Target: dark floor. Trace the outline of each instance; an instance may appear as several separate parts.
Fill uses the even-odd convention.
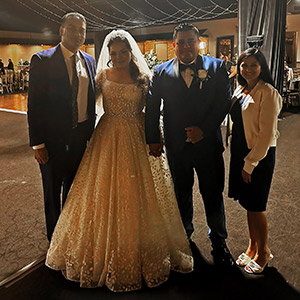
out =
[[[49,269],[43,265],[20,281],[9,287],[2,287],[0,290],[0,300],[76,300],[82,299],[86,300],[99,299],[170,299],[174,300],[185,299],[220,300],[233,300],[237,299],[248,300],[263,300],[267,299],[274,300],[293,300],[300,299],[299,293],[286,283],[285,279],[277,272],[276,268],[271,267],[266,269],[262,275],[247,275],[238,267],[233,267],[230,269],[219,269],[213,265],[206,263],[198,250],[194,246],[193,251],[196,262],[196,268],[193,273],[187,274],[172,273],[169,281],[158,287],[150,289],[146,287],[136,292],[123,293],[119,294],[109,291],[106,287],[94,289],[83,289],[79,287],[77,283],[66,281],[60,273]]]

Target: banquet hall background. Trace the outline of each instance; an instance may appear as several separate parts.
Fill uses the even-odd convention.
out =
[[[43,288],[48,285],[58,292],[64,291],[59,299],[67,299],[76,292],[80,297],[87,296],[73,286],[64,287],[61,279],[52,278],[43,268],[44,257],[48,247],[45,231],[41,181],[38,166],[34,160],[32,151],[28,145],[26,113],[27,109],[27,93],[29,84],[30,58],[35,53],[54,46],[61,40],[58,34],[59,18],[67,11],[77,10],[87,16],[87,40],[81,49],[97,59],[104,37],[111,29],[122,28],[129,30],[136,40],[150,67],[174,57],[172,42],[172,32],[176,24],[183,21],[191,22],[199,28],[201,36],[200,54],[226,59],[234,66],[241,49],[241,25],[242,4],[247,2],[248,7],[243,20],[248,17],[251,8],[256,7],[260,13],[260,6],[269,1],[198,1],[194,0],[184,1],[176,0],[164,1],[148,0],[104,1],[54,1],[38,0],[34,1],[6,0],[0,2],[0,58],[4,65],[5,74],[0,74],[0,253],[0,299],[26,299],[26,295],[36,296],[32,283],[36,279],[41,278]],[[280,295],[285,295],[287,299],[297,299],[300,291],[300,275],[298,271],[300,260],[300,226],[299,222],[300,204],[299,200],[300,166],[299,150],[300,146],[300,36],[300,1],[286,1],[285,22],[278,25],[284,32],[284,51],[278,58],[282,72],[279,88],[284,100],[284,106],[279,121],[280,136],[277,154],[277,164],[268,207],[268,217],[270,221],[270,245],[276,255],[268,273],[263,277],[250,281],[239,273],[219,275],[220,293],[231,299],[230,287],[240,289],[245,284],[262,293],[262,299],[267,292],[273,295],[272,299],[283,299]],[[234,202],[226,197],[227,183],[224,192],[229,235],[228,243],[234,257],[239,254],[241,245],[246,244],[247,229],[243,212]],[[192,292],[198,296],[202,295],[208,299],[211,288],[205,279],[206,275],[199,273],[197,279],[186,280],[175,278],[171,284],[159,291],[167,298],[172,294],[174,299],[186,296],[178,288],[190,287]],[[193,237],[200,250],[200,254],[204,261],[211,265],[210,246],[206,236],[207,230],[201,198],[195,187],[194,195],[196,200],[195,206],[196,230]],[[283,65],[285,60],[292,72],[292,78],[288,78]],[[225,162],[227,166],[229,162],[229,149],[225,148]],[[13,71],[7,68],[9,58],[14,63]],[[145,299],[150,291],[143,291],[140,296]],[[210,268],[207,277],[215,276]],[[226,184],[228,179],[228,167],[226,171]],[[216,292],[216,300],[221,295]],[[266,42],[267,32],[263,33]],[[262,27],[258,26],[257,34]]]

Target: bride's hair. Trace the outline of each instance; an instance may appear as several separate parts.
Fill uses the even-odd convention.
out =
[[[129,65],[129,69],[131,78],[138,83],[139,86],[142,86],[148,83],[149,79],[147,75],[140,72],[140,71],[136,63],[136,58],[132,52],[132,49],[129,42],[126,37],[121,35],[118,35],[112,36],[107,45],[109,51],[112,44],[116,42],[120,42],[124,43],[131,54],[131,59]],[[110,59],[107,63],[108,68],[110,66],[111,60]]]

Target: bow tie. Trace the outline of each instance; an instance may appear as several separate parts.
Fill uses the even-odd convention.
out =
[[[179,68],[180,72],[183,71],[184,71],[188,68],[189,68],[195,72],[197,68],[196,64],[194,63],[188,65],[184,64],[179,64]]]

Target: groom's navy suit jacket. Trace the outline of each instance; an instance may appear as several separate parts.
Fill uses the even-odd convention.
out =
[[[30,146],[38,145],[43,143],[48,144],[67,143],[72,130],[72,90],[67,69],[60,45],[33,55],[30,66],[30,81],[28,99],[28,118],[29,128]],[[88,100],[87,111],[88,115],[87,136],[90,137],[93,131],[95,122],[95,63],[93,57],[81,51],[80,53],[84,59],[88,73],[90,81],[88,89]]]
[[[185,144],[186,136],[185,128],[189,126],[197,126],[201,128],[204,134],[204,139],[194,145],[202,151],[207,152],[212,150],[223,151],[223,146],[221,132],[219,127],[228,112],[230,105],[230,90],[228,76],[222,60],[206,56],[198,55],[196,62],[197,69],[203,69],[207,71],[207,78],[202,84],[201,90],[198,78],[194,78],[190,87],[188,88],[179,72],[179,60],[175,58],[160,65],[155,67],[149,90],[146,109],[146,139],[148,144],[155,143],[160,143],[159,121],[161,100],[163,100],[164,137],[166,148],[174,152],[178,152],[182,150]]]

